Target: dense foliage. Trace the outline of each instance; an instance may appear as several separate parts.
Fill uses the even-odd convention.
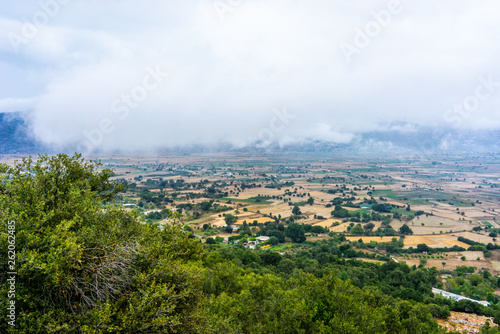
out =
[[[161,231],[153,226],[139,224],[133,214],[105,205],[121,189],[120,185],[109,181],[111,170],[98,171],[99,164],[85,162],[77,155],[70,157],[61,155],[51,158],[43,156],[35,163],[29,158],[13,167],[2,166],[3,177],[0,182],[1,242],[2,250],[7,248],[7,221],[16,221],[16,326],[8,328],[13,332],[28,333],[107,332],[113,333],[134,332],[194,332],[203,322],[203,317],[195,311],[203,299],[201,274],[195,263],[202,257],[202,250],[198,242],[189,238],[178,226],[170,226]],[[2,301],[7,294],[7,254],[2,251],[0,280]],[[6,303],[2,302],[0,317],[7,319]],[[2,320],[1,332],[6,332],[8,325]]]

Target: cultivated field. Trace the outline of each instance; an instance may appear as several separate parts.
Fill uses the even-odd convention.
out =
[[[433,161],[416,157],[384,158],[340,157],[326,153],[296,154],[235,154],[130,156],[113,155],[100,158],[105,167],[115,170],[115,179],[128,183],[130,188],[117,204],[125,204],[141,213],[168,208],[182,213],[181,219],[193,229],[196,235],[206,238],[203,226],[210,226],[210,236],[229,236],[221,227],[226,224],[225,215],[230,214],[237,218],[233,224],[241,228],[244,222],[252,226],[272,222],[287,224],[293,219],[297,223],[323,227],[326,231],[318,238],[326,238],[344,234],[348,240],[387,242],[399,237],[399,229],[406,224],[414,234],[405,236],[403,248],[416,248],[419,243],[435,248],[459,246],[466,249],[471,246],[457,240],[459,236],[484,244],[499,244],[496,236],[490,236],[490,229],[500,228],[500,165],[496,156],[469,157],[461,156],[440,157]],[[384,224],[379,218],[369,222],[374,225],[362,235],[351,235],[350,230],[358,223],[364,228],[368,223],[360,219],[374,213],[368,203],[379,203],[390,207],[392,218]],[[446,268],[462,264],[461,256],[466,256],[466,263],[500,270],[500,258],[484,259],[481,254],[461,252],[449,255]],[[351,218],[342,218],[332,216],[336,200],[348,211]],[[202,211],[200,205],[208,201],[222,209]],[[0,161],[11,164],[22,156],[1,156]],[[429,265],[442,266],[442,260],[429,259]],[[292,210],[296,205],[300,210],[300,214],[293,215]],[[410,258],[409,262],[418,264],[418,260]],[[358,221],[351,219],[357,213],[359,217]],[[389,225],[395,235],[386,231]],[[316,235],[310,235],[310,240],[315,240]],[[148,220],[145,214],[141,219]]]

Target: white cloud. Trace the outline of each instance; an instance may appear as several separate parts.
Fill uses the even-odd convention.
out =
[[[273,108],[288,106],[297,118],[272,138],[281,145],[316,140],[343,143],[351,141],[357,134],[374,130],[414,132],[421,126],[453,126],[442,118],[446,110],[473,93],[480,76],[492,75],[500,81],[499,46],[496,41],[500,28],[495,14],[500,5],[492,0],[479,3],[464,1],[401,1],[402,12],[393,16],[389,25],[348,63],[339,48],[342,42],[353,43],[356,27],[361,29],[373,19],[373,13],[385,10],[389,3],[385,1],[353,1],[349,2],[260,0],[229,2],[234,7],[220,18],[211,1],[150,1],[146,3],[129,0],[102,2],[92,1],[74,1],[62,7],[39,33],[15,53],[7,39],[0,39],[0,63],[8,64],[0,70],[7,71],[12,87],[0,94],[0,111],[11,109],[34,110],[33,127],[36,136],[46,143],[61,146],[86,140],[85,134],[97,130],[103,120],[111,119],[113,130],[102,134],[99,149],[146,149],[197,144],[216,145],[222,142],[242,146],[255,141],[273,118]],[[114,102],[141,84],[148,68],[159,65],[171,74],[123,119],[111,109]],[[466,129],[500,128],[500,86],[460,127]],[[24,20],[40,10],[39,5],[11,4],[0,19],[1,35],[22,31]],[[32,97],[26,98],[26,92],[34,92]]]
[[[36,104],[36,100],[31,98],[6,98],[4,99],[0,99],[0,113],[6,113],[11,112],[31,110]]]

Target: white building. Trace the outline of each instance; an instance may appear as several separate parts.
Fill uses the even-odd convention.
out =
[[[481,304],[484,306],[489,306],[490,304],[489,302],[485,301],[480,301],[469,298],[439,289],[433,288],[432,291],[435,294],[439,294],[445,297],[446,298],[451,299],[457,301],[464,300],[468,300],[477,303]]]

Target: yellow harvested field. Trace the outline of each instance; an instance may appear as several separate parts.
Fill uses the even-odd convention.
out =
[[[245,212],[241,212],[241,210],[237,211],[240,213],[236,213],[236,210],[232,211],[229,211],[229,214],[230,213],[237,216],[239,220],[244,220],[245,218],[248,222],[248,220],[262,217],[262,215],[261,214],[249,211]]]
[[[380,242],[391,242],[393,238],[399,239],[399,237],[387,236],[382,237],[376,236],[349,236],[345,238],[351,241],[356,241],[360,239],[362,239],[364,243],[368,243],[373,240],[373,241]]]
[[[491,264],[494,269],[495,270],[500,272],[500,261],[490,261]]]
[[[458,246],[466,249],[470,246],[462,242],[458,241],[456,236],[445,234],[440,235],[418,235],[406,236],[404,240],[404,248],[415,247],[419,244],[425,244],[433,248],[440,248]]]
[[[457,233],[469,229],[471,229],[478,224],[470,224],[467,222],[456,220],[451,219],[443,217],[433,216],[426,217],[422,216],[414,219],[410,222],[408,222],[393,220],[390,225],[397,231],[403,224],[407,224],[412,230],[415,235],[426,235],[446,233],[450,233],[450,231]]]
[[[321,226],[325,228],[329,228],[330,229],[332,225],[332,223],[337,222],[341,222],[341,220],[335,219],[328,219],[326,220],[317,220],[313,221],[312,225],[316,225]],[[345,225],[344,228],[345,230]],[[333,226],[332,229],[334,228]]]
[[[467,252],[462,252],[463,256],[465,256],[466,260],[469,261],[473,261],[477,259],[478,257],[480,260],[484,260],[484,253],[481,251],[465,251]]]
[[[249,211],[251,211],[255,212],[258,210],[263,214],[267,214],[271,213],[276,216],[280,214],[283,216],[289,216],[291,213],[292,207],[291,207],[286,203],[278,202],[270,205],[260,204],[251,204],[253,205],[247,207]]]
[[[333,227],[330,227],[330,231],[337,232],[346,232],[349,225],[349,223],[343,223],[340,221],[339,221],[340,223],[341,224]],[[335,220],[329,220],[333,222]],[[360,238],[356,239],[357,240]]]
[[[266,188],[265,189],[259,188],[257,188],[245,189],[244,194],[245,195],[240,197],[242,199],[246,199],[260,195],[264,194],[267,195],[271,196],[275,195],[278,196],[283,194],[284,189],[292,190],[291,189],[293,188],[290,187],[286,188],[286,187],[282,190]],[[235,197],[235,199],[238,199],[238,197]]]
[[[225,225],[225,220],[224,222],[223,218],[216,217],[215,216],[214,221],[211,222],[212,226],[216,227],[220,227],[224,225]]]
[[[318,241],[328,239],[328,236],[326,235],[320,235],[316,236],[310,236],[309,235],[308,240],[315,242],[313,241]],[[307,233],[306,235],[308,235]]]
[[[449,252],[432,256],[435,258],[429,257],[426,258],[427,262],[426,267],[430,268],[435,267],[439,269],[455,270],[459,266],[473,266],[477,268],[484,268],[489,270],[493,275],[497,275],[500,270],[500,261],[494,261],[484,258],[483,252],[469,251],[465,251],[461,252]],[[416,257],[398,257],[398,261],[405,262],[409,265],[419,265],[421,259]],[[498,250],[492,250],[493,255],[492,258],[500,255]],[[465,256],[465,260],[461,259]]]
[[[414,247],[415,249],[418,244],[425,244],[433,248],[442,248],[446,247],[450,248],[456,245],[466,249],[470,246],[462,242],[458,241],[456,236],[448,235],[439,235],[417,236],[413,235],[411,236],[406,236],[404,240],[404,248]],[[347,239],[352,241],[356,241],[362,239],[364,243],[369,243],[370,241],[383,242],[390,242],[394,238],[400,239],[399,237],[389,236],[380,237],[376,236],[372,236],[368,237],[364,236],[348,236]]]
[[[254,218],[238,219],[235,224],[244,224],[242,223],[246,220],[247,224],[252,223],[255,221],[259,222],[257,223],[274,222],[274,220],[273,218],[265,217],[257,217],[259,218]]]
[[[326,218],[330,217],[331,215],[332,208],[327,208],[323,205],[316,205],[316,204],[312,206],[308,205],[301,207],[301,210],[304,211],[313,211],[312,214],[315,214],[320,215]]]

